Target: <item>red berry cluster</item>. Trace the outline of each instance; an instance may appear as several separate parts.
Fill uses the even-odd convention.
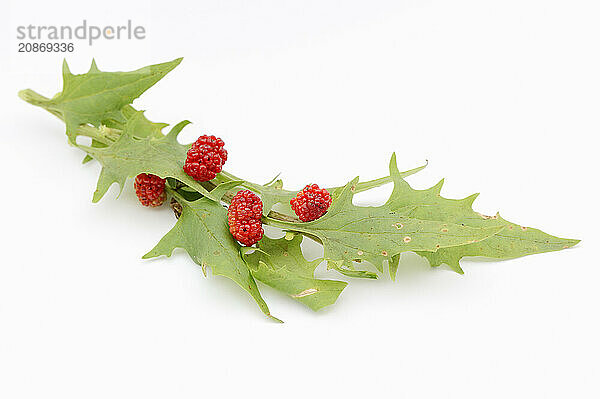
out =
[[[312,221],[318,219],[326,213],[332,202],[330,193],[325,189],[320,189],[317,184],[310,184],[297,194],[295,198],[291,199],[290,204],[297,216],[304,222]]]
[[[214,136],[203,135],[198,138],[187,153],[187,158],[183,168],[186,173],[197,181],[208,181],[214,179],[218,173],[220,173],[227,159],[227,152],[224,148],[224,141]]]
[[[260,198],[254,192],[247,190],[241,190],[233,198],[230,204],[228,212],[228,222],[230,232],[236,240],[246,246],[250,246],[258,242],[263,236],[263,230],[261,220],[263,208],[263,204]]]
[[[155,207],[162,205],[166,199],[165,186],[165,179],[163,179],[158,176],[151,174],[141,173],[135,179],[134,186],[136,194],[139,200],[144,206]]]
[[[252,246],[262,238],[264,233],[261,220],[263,208],[263,204],[260,198],[250,190],[242,190],[235,195],[230,204],[228,212],[228,223],[230,232],[237,241],[246,246]],[[221,170],[227,159],[227,152],[224,148],[224,141],[214,136],[203,135],[196,140],[187,153],[187,157],[183,168],[186,173],[197,181],[205,182],[214,179]],[[325,189],[320,189],[317,184],[309,184],[290,201],[292,208],[301,221],[306,222],[316,220],[326,213],[332,202],[330,193]],[[166,200],[165,185],[165,180],[155,175],[142,173],[136,177],[134,185],[137,196],[143,205],[155,207],[160,205]]]

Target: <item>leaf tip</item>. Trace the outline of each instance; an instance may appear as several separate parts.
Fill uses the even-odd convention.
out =
[[[91,65],[89,70],[88,73],[95,73],[100,72],[97,66],[96,62],[94,58],[92,58]]]
[[[452,262],[446,263],[450,268],[450,269],[458,274],[463,275],[465,274],[458,261],[450,261]]]
[[[389,272],[391,280],[394,281],[396,280],[397,271],[399,266],[400,257],[400,253],[395,255],[394,254],[388,264],[389,268]]]
[[[579,239],[568,239],[566,244],[563,247],[563,249],[565,249],[573,247],[579,244],[582,241]]]
[[[172,251],[170,252],[163,253],[159,250],[157,249],[158,245],[157,245],[141,257],[141,259],[147,260],[148,259],[156,258],[162,255],[169,257],[172,255]]]
[[[180,133],[183,129],[183,128],[192,123],[192,122],[188,120],[184,120],[180,122],[177,125],[173,126],[167,135],[167,137],[172,139],[176,139]]]
[[[103,193],[101,193],[97,190],[93,193],[92,202],[93,203],[98,203],[103,196]]]
[[[165,73],[167,73],[174,69],[175,68],[183,61],[183,57],[180,57],[173,60],[159,65],[165,66],[167,67]]]
[[[443,177],[439,182],[430,188],[431,191],[438,195],[441,193],[441,190],[445,182],[445,180]]]
[[[393,176],[399,173],[397,166],[396,155],[396,154],[397,153],[393,152],[390,159],[389,164],[389,174]]]
[[[284,321],[270,314],[267,314],[267,317],[271,320],[275,322],[280,324],[284,324]]]
[[[467,206],[472,206],[477,197],[481,194],[479,193],[475,193],[467,197],[462,200]],[[495,216],[499,217],[499,213]]]
[[[63,78],[66,78],[72,76],[72,74],[69,68],[66,58],[63,59],[62,70]]]

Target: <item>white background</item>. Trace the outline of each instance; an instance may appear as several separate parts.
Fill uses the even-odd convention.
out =
[[[385,397],[426,398],[600,398],[599,290],[598,150],[600,91],[600,6],[597,1],[510,0],[506,1],[193,1],[54,1],[37,3],[12,1],[1,17],[1,170],[0,345],[0,398],[9,398]],[[153,120],[175,123],[185,118],[195,122],[181,136],[187,143],[203,133],[217,134],[227,142],[229,171],[262,183],[280,171],[289,189],[314,181],[324,185],[342,184],[358,174],[365,179],[386,175],[390,152],[397,151],[400,168],[409,169],[430,160],[429,168],[408,180],[421,189],[447,177],[443,194],[454,199],[481,191],[475,209],[558,235],[584,240],[574,249],[505,261],[463,260],[464,277],[444,268],[430,269],[424,260],[410,253],[403,256],[397,281],[352,281],[334,306],[315,313],[267,287],[260,286],[273,314],[287,322],[282,325],[267,321],[247,294],[225,278],[204,275],[181,250],[170,259],[146,261],[139,259],[175,222],[169,209],[149,210],[138,205],[130,184],[117,201],[115,186],[98,205],[90,202],[99,168],[95,162],[81,166],[82,153],[67,145],[61,121],[17,99],[17,91],[28,87],[50,96],[60,90],[61,54],[17,54],[17,25],[79,25],[83,18],[96,25],[118,25],[130,20],[147,28],[145,41],[76,42],[76,51],[66,56],[74,73],[85,73],[93,56],[102,70],[126,70],[183,56],[185,62],[135,103]],[[386,186],[361,202],[382,203],[391,189]],[[339,278],[320,267],[319,275]],[[308,255],[316,257],[319,249],[308,247]]]

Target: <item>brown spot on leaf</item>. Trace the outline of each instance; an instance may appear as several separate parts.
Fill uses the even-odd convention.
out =
[[[384,256],[388,256],[388,252],[384,250],[385,251],[383,251],[380,253]]]
[[[356,252],[358,253],[357,254],[360,256],[361,256],[365,253],[361,250],[360,250]]]
[[[492,219],[497,219],[498,217],[497,215],[491,216],[482,214],[478,212],[477,213],[478,215],[482,217],[482,218],[487,220]]]
[[[448,232],[448,229],[447,228],[443,228],[442,227],[441,232],[446,233]]]
[[[408,243],[412,241],[411,237],[407,236],[405,237],[404,237],[403,241],[406,243]]]

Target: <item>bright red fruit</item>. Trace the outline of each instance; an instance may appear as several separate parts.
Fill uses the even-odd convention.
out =
[[[208,181],[214,179],[218,173],[220,173],[227,159],[227,152],[224,148],[224,141],[214,136],[203,135],[199,137],[188,151],[186,161],[183,168],[186,173],[197,181]]]
[[[144,206],[155,207],[162,205],[166,199],[165,184],[165,179],[163,179],[158,176],[151,174],[141,173],[135,179],[134,186],[136,194],[139,200]]]
[[[263,204],[260,198],[254,192],[247,190],[242,190],[235,195],[230,204],[228,212],[228,221],[230,232],[236,240],[246,246],[250,246],[256,243],[262,238],[264,233],[261,220],[263,208]]]
[[[325,189],[320,189],[317,184],[309,184],[297,194],[295,198],[291,199],[290,204],[297,216],[304,222],[312,221],[318,219],[326,213],[332,202],[330,193]]]

